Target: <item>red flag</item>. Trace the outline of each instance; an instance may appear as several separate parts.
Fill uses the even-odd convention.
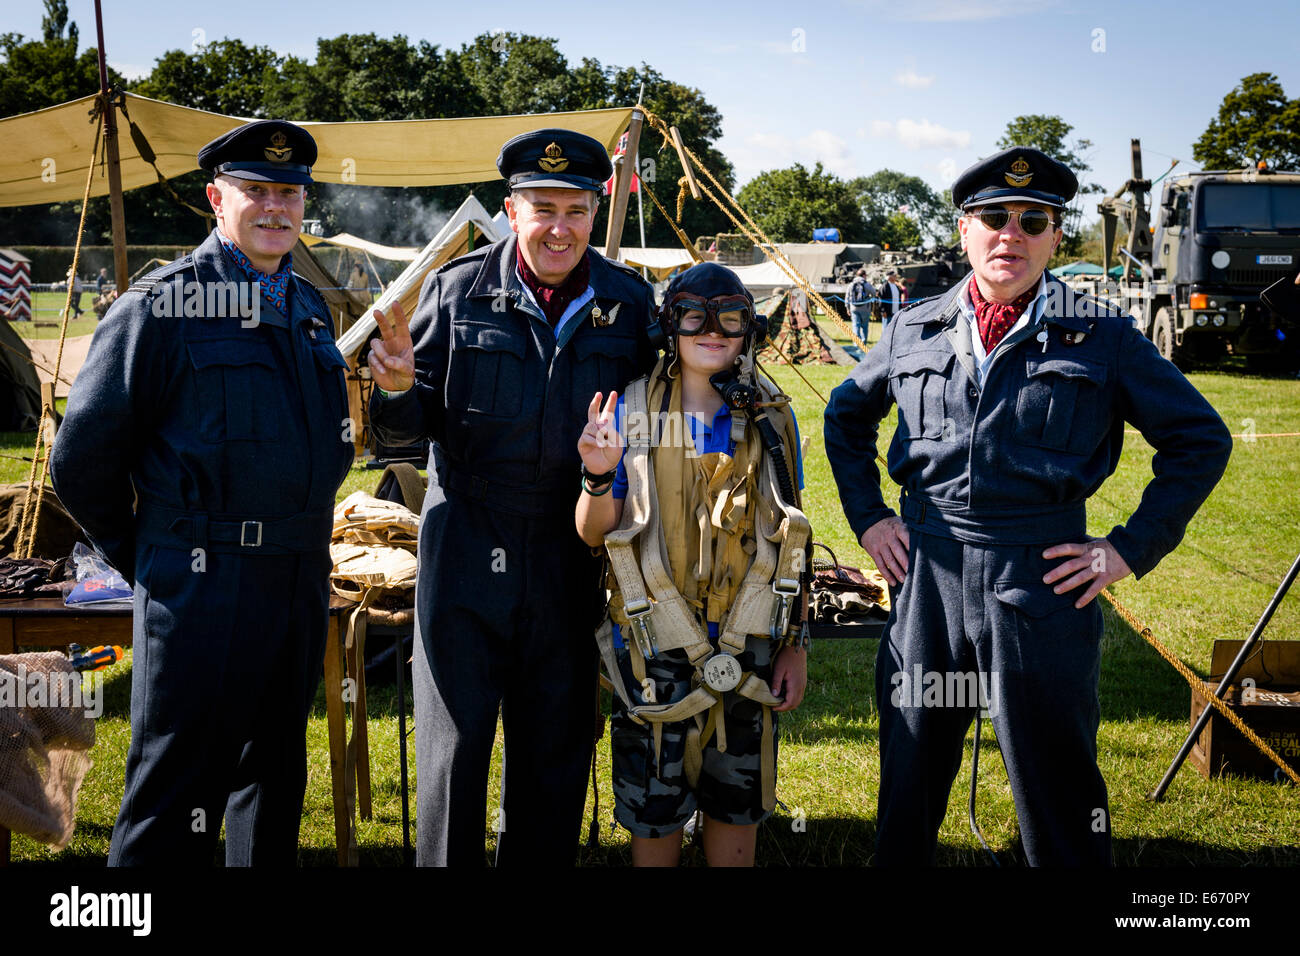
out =
[[[626,131],[620,139],[611,160],[617,165],[619,158],[625,156],[628,143],[628,135]],[[639,179],[634,167],[629,192],[634,193],[638,192],[639,186]],[[612,175],[605,183],[605,189],[606,195],[612,195],[616,176]]]

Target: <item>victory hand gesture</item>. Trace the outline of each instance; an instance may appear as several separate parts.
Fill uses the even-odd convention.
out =
[[[382,339],[372,339],[368,362],[373,379],[378,386],[387,391],[397,392],[409,389],[414,383],[414,368],[413,345],[407,320],[400,302],[393,302],[390,317],[377,309],[373,311]]]
[[[596,474],[603,474],[616,468],[623,454],[622,439],[614,425],[614,416],[618,396],[616,391],[611,391],[602,408],[602,392],[596,392],[588,408],[588,422],[579,439],[578,448],[581,459],[589,472]]]

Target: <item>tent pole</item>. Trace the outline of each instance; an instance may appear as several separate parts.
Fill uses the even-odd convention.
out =
[[[107,70],[101,7],[100,0],[95,0],[101,104],[104,111],[104,139],[107,156],[112,236],[114,253],[115,287],[119,295],[125,292],[129,285],[124,218],[115,109],[111,104]]]
[[[605,257],[617,260],[621,242],[621,237],[627,211],[632,171],[627,159],[638,155],[639,139],[644,115],[638,110],[633,110],[628,132],[628,142],[622,158],[615,171],[615,181],[613,202],[610,209],[606,240]]]
[[[638,216],[641,245],[642,250],[646,249],[644,216],[643,191],[639,186],[637,190],[638,204]],[[638,143],[634,164],[634,173],[640,176],[641,168]],[[644,92],[644,82],[642,82],[638,95],[638,103],[643,102]],[[648,279],[648,269],[643,265],[641,269],[643,277]]]

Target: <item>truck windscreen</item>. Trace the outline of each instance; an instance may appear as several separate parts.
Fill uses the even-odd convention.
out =
[[[1201,230],[1225,229],[1255,231],[1300,230],[1300,184],[1287,184],[1256,182],[1239,184],[1211,183],[1204,185],[1200,191],[1199,214]]]

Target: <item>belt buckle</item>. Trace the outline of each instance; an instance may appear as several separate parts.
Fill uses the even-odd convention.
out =
[[[718,692],[725,692],[733,690],[740,682],[742,675],[742,669],[737,659],[729,653],[722,652],[715,655],[705,662],[702,669],[703,678],[707,686],[711,689]]]
[[[241,522],[240,546],[245,547],[259,547],[262,543],[262,522],[258,521],[246,521]],[[252,541],[248,541],[249,526],[255,526],[256,534],[256,540]]]

